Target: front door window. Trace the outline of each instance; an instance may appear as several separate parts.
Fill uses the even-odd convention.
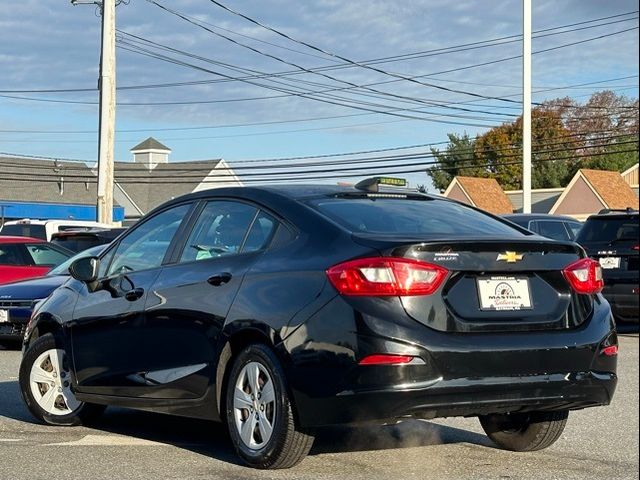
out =
[[[170,244],[182,221],[186,216],[191,206],[190,204],[183,204],[169,209],[156,215],[137,227],[120,241],[112,260],[108,271],[108,275],[152,269],[161,266]]]

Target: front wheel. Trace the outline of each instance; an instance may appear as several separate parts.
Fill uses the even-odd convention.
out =
[[[244,462],[255,468],[268,469],[278,469],[289,468],[297,464],[308,454],[315,438],[307,432],[303,432],[296,424],[286,386],[284,373],[274,353],[263,344],[254,344],[243,350],[235,360],[228,378],[226,393],[226,420],[231,438],[238,454]]]
[[[490,415],[478,417],[484,430],[491,440],[503,449],[520,452],[541,450],[548,447],[557,441],[563,433],[568,417],[568,411],[555,411],[551,412],[538,412]]]
[[[69,426],[86,423],[103,412],[106,407],[85,403],[77,400],[71,388],[71,381],[69,359],[52,334],[46,334],[36,340],[25,353],[20,366],[19,380],[22,396],[27,407],[35,418],[47,424]]]

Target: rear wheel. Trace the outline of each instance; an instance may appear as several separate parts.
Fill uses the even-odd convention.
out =
[[[313,436],[301,430],[296,424],[286,386],[284,373],[274,353],[262,343],[249,346],[238,355],[233,364],[228,380],[226,392],[226,421],[231,438],[238,454],[244,462],[255,468],[270,469],[290,468],[300,462],[308,453],[313,443]]]
[[[514,451],[534,451],[543,449],[548,447],[557,441],[563,433],[568,417],[568,411],[556,411],[552,412],[540,412],[509,414],[491,415],[478,417],[484,430],[491,440],[504,449]]]
[[[23,357],[20,367],[19,381],[22,395],[26,405],[34,417],[43,422],[54,425],[79,425],[85,423],[94,418],[104,411],[105,407],[86,403],[77,400],[71,388],[70,363],[65,351],[51,334],[46,334],[41,337],[30,346]]]

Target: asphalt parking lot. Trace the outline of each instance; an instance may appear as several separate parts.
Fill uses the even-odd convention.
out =
[[[593,478],[638,479],[638,433],[639,429],[638,384],[638,335],[623,335],[621,339],[619,366],[620,383],[612,405],[572,413],[563,438],[550,448],[540,452],[515,454],[496,449],[483,434],[476,419],[449,419],[434,421],[408,421],[392,426],[326,429],[320,432],[310,456],[297,467],[287,471],[266,472],[251,470],[239,465],[224,430],[217,424],[120,409],[109,409],[95,428],[58,428],[35,424],[21,401],[17,381],[20,352],[0,351],[0,480],[73,479],[267,479],[387,479],[391,478],[440,479],[579,479]]]

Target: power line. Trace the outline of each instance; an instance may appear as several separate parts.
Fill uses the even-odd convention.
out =
[[[162,131],[182,131],[227,128],[249,127],[291,123],[297,123],[335,119],[357,117],[374,115],[370,113],[355,113],[349,114],[324,116],[297,118],[298,119],[279,120],[230,124],[204,125],[185,127],[147,128],[131,129],[118,129],[117,133],[159,132]],[[37,134],[95,134],[98,130],[36,130],[14,129],[0,129],[0,133]],[[638,78],[637,74],[628,76],[564,86],[554,87],[548,87],[543,90],[539,90],[533,93],[540,93],[555,90],[560,90],[589,85],[593,85],[632,78]],[[488,106],[495,108],[511,108],[506,106]]]
[[[130,104],[124,103],[119,103],[120,106],[150,106],[166,104],[175,105],[179,103],[185,103],[189,104],[194,103],[224,103],[240,101],[262,100],[276,98],[283,98],[289,96],[297,96],[319,101],[323,100],[306,96],[298,92],[284,91],[285,95],[280,95],[264,97],[245,98],[235,99],[227,99],[193,102],[134,102]],[[22,100],[45,102],[93,105],[97,103],[95,102],[62,100],[58,99],[47,99],[9,95],[0,95],[0,97]],[[265,85],[248,82],[242,77],[233,77],[189,64],[173,60],[168,60],[174,63],[207,72],[216,75],[220,75],[232,80],[244,81],[257,87],[274,89]],[[638,27],[633,28],[611,33],[578,41],[539,51],[533,53],[541,53],[556,49],[583,43],[626,32],[637,29]],[[434,73],[418,75],[410,78],[418,78],[437,75],[479,66],[483,66],[512,59],[520,58],[522,56],[514,56],[493,61]],[[388,84],[400,81],[396,79],[380,82],[375,82],[361,86],[367,88],[373,85],[379,85]],[[450,102],[443,104],[450,108],[451,105],[469,104],[475,102],[472,100],[467,102]],[[567,105],[567,108],[578,108],[598,109],[598,107],[590,106],[579,106]],[[509,95],[500,98],[515,104],[520,103],[516,101],[507,99],[510,96],[518,96],[519,94]],[[537,91],[536,93],[552,90],[552,89]],[[537,102],[532,103],[539,106],[543,104]],[[493,106],[493,108],[506,108],[504,107]],[[337,103],[340,106],[349,106],[343,104]],[[337,104],[334,102],[325,102],[326,103]],[[621,107],[631,109],[634,107]],[[374,111],[371,113],[384,113]],[[341,90],[346,90],[349,88],[344,88]]]
[[[254,24],[270,31],[280,36],[293,42],[324,54],[330,57],[338,59],[356,66],[370,70],[399,79],[449,92],[462,94],[480,98],[497,100],[507,102],[513,102],[513,100],[497,97],[484,95],[464,90],[450,88],[419,81],[414,77],[409,77],[392,72],[385,71],[379,68],[357,62],[338,54],[326,50],[304,41],[295,38],[248,16],[230,8],[216,0],[209,0],[215,5]],[[176,15],[180,16],[178,13],[160,5],[156,0],[147,0],[147,1]],[[550,51],[553,49],[546,49],[542,51]],[[626,30],[629,31],[638,27]],[[577,41],[573,44],[579,44]],[[604,36],[599,37],[604,39]]]
[[[446,145],[450,143],[450,140],[442,141],[374,149],[326,154],[267,158],[228,161],[235,164],[278,162],[282,162],[294,160],[303,160],[348,157],[352,157],[374,153],[378,153],[423,148],[431,148],[440,145]],[[542,142],[538,141],[535,145],[556,145],[561,144],[566,140],[574,138],[588,137],[594,135],[606,135],[603,137],[599,137],[597,141],[612,140],[619,138],[627,138],[638,134],[636,133],[625,133],[621,134],[615,129],[610,129],[593,132],[575,133],[555,138],[550,140],[556,141],[560,140],[562,142],[556,143]],[[6,157],[32,159],[38,159],[69,162],[88,163],[92,161],[71,158],[30,155],[8,152],[0,152],[5,158],[0,157],[0,161],[7,161]],[[505,149],[493,149],[493,151],[506,151],[519,148],[519,146],[510,146]],[[179,167],[180,162],[175,162],[175,170],[182,171],[184,168]],[[210,169],[210,166],[203,166],[202,169]],[[49,167],[41,167],[46,170]],[[476,151],[473,149],[466,151]],[[17,165],[23,167],[23,164]]]
[[[290,80],[315,87],[323,87],[328,89],[325,90],[309,92],[307,93],[320,94],[331,92],[349,90],[359,95],[372,96],[376,98],[382,98],[389,99],[389,97],[396,101],[402,101],[423,104],[435,107],[442,107],[448,105],[434,100],[405,96],[373,90],[374,94],[368,94],[358,91],[353,91],[352,87],[343,87],[339,88],[326,84],[295,79]],[[133,37],[133,41],[178,54],[226,68],[237,72],[257,74],[256,76],[269,77],[266,81],[273,81],[269,74],[253,69],[249,69],[214,60],[209,58],[187,52],[124,32],[120,32],[128,36]],[[124,43],[134,48],[135,53],[142,53],[163,60],[170,60],[174,63],[170,57],[163,56],[134,44],[129,41]],[[493,115],[512,116],[509,114],[505,114],[497,112],[492,112],[459,107],[447,107],[447,108],[474,113],[483,113]],[[186,102],[160,102],[163,104],[182,104]],[[290,84],[279,81],[278,83],[290,88]],[[271,96],[271,98],[280,98],[286,95]],[[345,101],[344,97],[334,97]],[[200,101],[195,101],[194,104],[203,103]],[[220,102],[230,101],[228,100],[222,100]],[[190,64],[183,63],[185,66]],[[450,114],[452,117],[457,115]],[[469,118],[465,117],[460,116],[460,118]]]
[[[386,63],[405,60],[410,60],[427,56],[451,53],[457,53],[455,49],[471,47],[484,48],[488,46],[499,46],[505,44],[504,40],[514,40],[510,43],[521,41],[522,34],[516,34],[491,39],[467,43],[446,47],[378,58],[363,60],[358,63],[375,64]],[[227,79],[206,80],[182,82],[175,82],[160,84],[150,84],[123,86],[119,86],[117,90],[126,90],[198,85],[212,83],[227,82]],[[579,22],[551,27],[532,32],[538,34],[602,21],[637,14],[638,10]],[[60,93],[95,92],[98,88],[75,88],[57,89],[48,88],[42,89],[0,90],[0,93]],[[274,45],[269,42],[221,27],[210,24],[202,20],[197,20],[203,23],[239,36],[250,38],[259,42]],[[335,66],[314,67],[310,70],[320,70],[352,67],[349,63],[341,63]],[[274,76],[295,75],[301,74],[298,70],[275,73]],[[595,28],[612,24],[608,23],[593,25],[587,28]],[[556,33],[563,34],[577,31],[576,28]],[[634,18],[621,19],[618,23],[638,19]],[[540,38],[547,35],[540,35],[533,38]],[[280,48],[288,48],[279,45]],[[186,15],[189,19],[194,19]]]
[[[438,164],[440,160],[430,161],[423,161],[428,158],[436,158],[434,152],[394,156],[349,160],[348,166],[344,166],[343,162],[326,162],[313,164],[303,163],[284,165],[246,166],[232,167],[233,171],[246,170],[267,169],[271,170],[281,168],[289,169],[285,174],[292,175],[299,175],[331,172],[335,174],[365,170],[369,172],[386,169],[433,165]],[[611,147],[611,143],[594,144],[589,146],[582,145],[571,147],[566,146],[565,141],[546,146],[565,145],[561,148],[541,150],[533,152],[537,155],[544,155],[554,153],[563,153],[588,150],[603,147]],[[284,172],[270,171],[268,172],[250,172],[242,174],[242,178],[247,180],[251,177],[267,177],[280,175]],[[194,174],[192,169],[184,169],[172,168],[180,172],[178,184],[182,180],[189,178],[202,178],[202,173]],[[45,177],[86,178],[86,175],[69,174],[66,170],[60,173],[52,173],[40,174],[39,177]],[[501,150],[508,150],[500,158],[519,158],[522,154],[518,152],[511,153],[516,147]],[[120,182],[130,179],[138,179],[140,176],[122,175],[119,169],[116,173],[116,180]],[[171,179],[176,180],[176,173],[164,175],[154,175],[154,181],[160,179]],[[637,139],[614,143],[617,146],[633,144],[638,144]],[[6,172],[4,173],[22,176],[34,176],[28,172]],[[229,178],[226,174],[210,175],[206,178]],[[475,159],[484,152],[473,151],[473,156],[469,160]],[[386,165],[370,165],[374,163],[380,163],[386,161]],[[304,170],[291,171],[290,168],[304,168]],[[494,166],[499,166],[503,161],[493,163]],[[351,166],[359,163],[367,165],[361,166]],[[326,168],[329,166],[337,166],[341,168]],[[495,153],[494,149],[485,153]],[[419,162],[409,162],[413,160],[422,160]],[[322,170],[310,170],[317,167]],[[611,154],[611,152],[601,152],[605,154]],[[396,163],[400,161],[409,163]],[[391,161],[395,163],[387,163]]]
[[[335,180],[339,178],[350,178],[367,176],[371,174],[370,169],[363,173],[348,173],[338,176],[334,174],[327,176],[321,176],[305,177],[301,176],[295,177],[282,177],[278,178],[249,180],[245,182],[256,184],[265,183],[286,182],[328,180]],[[600,152],[596,153],[583,155],[574,155],[566,157],[533,160],[533,163],[543,163],[574,160],[584,158],[588,158],[605,155],[610,155],[610,152]],[[458,171],[464,169],[490,168],[497,165],[494,163],[485,163],[487,164],[449,167],[435,167],[430,170],[435,171],[442,171],[453,170]],[[117,184],[150,184],[157,185],[182,183],[175,181],[159,181],[135,179],[123,181],[117,180]],[[32,178],[28,179],[4,177],[0,176],[0,180],[20,182],[60,183],[60,178],[53,179],[43,178],[36,180]],[[417,173],[425,172],[425,168],[419,168],[415,169],[409,169],[395,170],[391,172],[386,172],[387,175],[392,174]],[[228,184],[230,180],[230,176],[222,176],[224,180],[206,179],[199,183],[210,184]],[[69,179],[65,176],[64,183],[78,183],[82,184],[95,183],[94,179],[84,176],[84,180],[79,180]],[[503,162],[498,166],[521,165],[521,161],[515,161],[511,162]],[[630,149],[626,150],[621,150],[615,153],[624,153],[637,152],[637,149]],[[181,182],[191,184],[194,182]]]

